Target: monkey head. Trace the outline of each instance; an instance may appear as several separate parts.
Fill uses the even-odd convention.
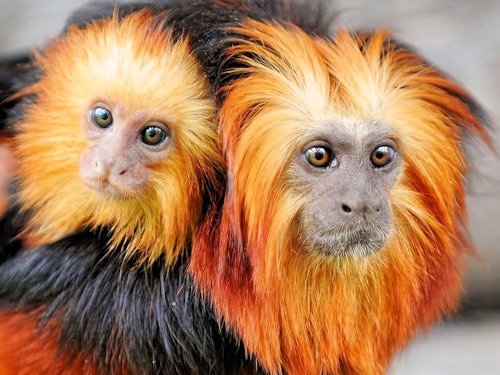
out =
[[[228,29],[227,76],[220,113],[221,135],[228,168],[228,188],[216,234],[212,224],[200,229],[191,260],[191,269],[197,282],[212,300],[218,314],[270,373],[311,374],[382,374],[392,354],[419,330],[455,308],[459,297],[461,255],[469,246],[464,227],[465,217],[463,179],[467,164],[461,145],[467,131],[487,139],[474,104],[466,92],[410,50],[391,39],[385,31],[356,35],[340,31],[330,40],[308,35],[296,26],[248,21],[241,27]],[[217,243],[212,249],[203,242]]]
[[[390,192],[401,172],[402,162],[395,132],[385,124],[356,119],[339,119],[332,117],[325,122],[315,125],[306,132],[288,166],[286,179],[298,194],[304,194],[303,203],[298,220],[298,235],[305,251],[331,256],[368,255],[381,249],[386,242],[392,228],[392,216],[389,201]]]
[[[114,248],[126,244],[127,255],[139,251],[143,260],[153,261],[163,254],[168,262],[174,261],[192,232],[202,213],[205,195],[217,190],[221,159],[213,117],[213,105],[208,95],[205,80],[185,38],[175,38],[170,28],[165,25],[169,18],[166,14],[143,10],[120,19],[116,16],[94,22],[82,28],[71,26],[65,35],[51,42],[45,51],[36,57],[36,64],[41,72],[40,80],[22,93],[35,95],[35,100],[24,105],[25,116],[18,126],[19,133],[16,137],[16,153],[19,159],[20,204],[32,213],[28,231],[44,242],[52,242],[83,227],[106,227],[111,229],[110,245]]]

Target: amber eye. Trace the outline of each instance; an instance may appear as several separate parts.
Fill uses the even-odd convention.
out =
[[[113,120],[111,112],[107,109],[103,107],[95,107],[92,111],[92,120],[96,126],[97,126],[101,128],[106,128],[110,126],[112,124]]]
[[[305,157],[308,163],[312,166],[318,168],[325,168],[329,166],[332,160],[333,154],[331,150],[324,147],[312,147],[307,149],[305,153]]]
[[[370,158],[372,165],[376,168],[381,168],[386,166],[394,160],[395,156],[395,151],[392,147],[388,146],[379,146],[372,152]]]
[[[168,135],[167,131],[161,127],[156,125],[151,125],[144,128],[141,133],[141,141],[147,145],[151,146],[155,146],[159,145],[165,141]]]

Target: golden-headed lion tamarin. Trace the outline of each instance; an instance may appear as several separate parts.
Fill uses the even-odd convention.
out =
[[[462,148],[467,132],[489,142],[476,106],[465,91],[405,46],[396,42],[384,31],[355,35],[340,30],[330,40],[306,34],[294,25],[248,20],[241,26],[228,28],[229,40],[225,58],[233,64],[226,69],[225,85],[221,87],[220,131],[227,162],[229,184],[221,214],[200,228],[189,265],[196,282],[210,299],[222,321],[244,342],[247,350],[272,374],[382,374],[395,351],[403,346],[415,333],[456,308],[461,287],[459,272],[463,254],[471,248],[464,226],[466,215],[463,181],[467,162]]]
[[[208,84],[186,37],[172,26],[170,17],[160,6],[140,10],[133,7],[116,10],[112,16],[72,26],[35,57],[32,68],[38,71],[38,79],[14,96],[28,98],[20,104],[23,114],[20,120],[12,124],[14,148],[18,163],[15,207],[28,221],[20,236],[40,246],[11,255],[0,266],[0,369],[1,374],[36,373],[100,374],[105,373],[220,374],[237,372],[247,364],[243,350],[229,335],[224,336],[208,306],[199,297],[185,268],[193,233],[208,207],[218,201],[223,192],[223,161],[217,136],[213,101],[210,97]]]
[[[38,82],[22,91],[23,95],[34,94],[37,98],[34,103],[24,105],[25,117],[16,126],[15,152],[18,159],[19,199],[23,209],[32,211],[27,231],[44,243],[51,243],[84,227],[111,227],[110,245],[113,249],[124,245],[126,253],[140,252],[145,261],[153,262],[162,255],[170,265],[175,261],[200,218],[205,191],[219,184],[216,178],[221,162],[217,144],[212,103],[208,96],[204,78],[191,52],[186,37],[175,40],[171,30],[162,26],[161,20],[167,17],[143,11],[120,20],[112,19],[97,21],[87,28],[70,27],[64,38],[54,40],[35,60],[42,74]]]

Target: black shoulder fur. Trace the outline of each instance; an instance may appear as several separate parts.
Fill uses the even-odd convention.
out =
[[[136,266],[133,260],[125,261],[118,252],[106,252],[106,238],[90,232],[82,232],[50,245],[20,253],[0,265],[0,309],[5,310],[19,309],[31,312],[43,307],[39,328],[50,327],[54,321],[61,329],[59,339],[61,349],[70,362],[76,354],[83,353],[85,357],[96,359],[99,369],[105,373],[120,374],[123,368],[131,374],[235,374],[245,370],[256,372],[251,362],[245,359],[244,351],[229,335],[222,332],[210,308],[196,292],[190,277],[186,275],[185,264],[183,260],[167,271],[161,261],[150,269]]]

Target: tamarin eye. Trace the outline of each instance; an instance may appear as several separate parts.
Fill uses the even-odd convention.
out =
[[[106,128],[110,126],[112,124],[113,120],[111,112],[107,109],[103,107],[95,107],[92,111],[92,120],[96,126],[97,126],[101,128]]]
[[[392,147],[388,146],[379,146],[372,152],[370,158],[372,165],[376,168],[381,168],[386,166],[394,160],[395,156],[395,151]]]
[[[324,147],[312,147],[307,149],[305,153],[305,157],[308,163],[312,166],[318,168],[325,168],[329,166],[331,162],[333,157],[333,153],[331,150]]]
[[[168,135],[166,131],[162,128],[156,125],[151,125],[144,128],[141,133],[141,141],[147,145],[153,146],[157,146],[165,141]]]

